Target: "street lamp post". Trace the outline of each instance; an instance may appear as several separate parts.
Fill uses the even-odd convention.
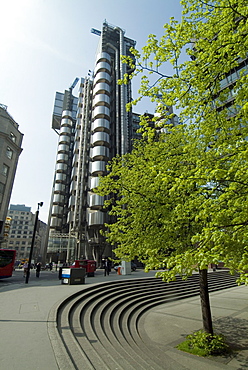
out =
[[[30,251],[29,256],[28,266],[27,270],[25,283],[27,284],[29,280],[31,264],[33,251],[35,241],[35,237],[36,231],[38,220],[39,211],[39,207],[41,207],[43,206],[43,202],[39,202],[41,203],[38,203],[38,207],[35,216],[35,221],[34,226],[32,239]]]

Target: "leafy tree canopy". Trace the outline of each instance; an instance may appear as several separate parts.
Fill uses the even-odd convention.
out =
[[[248,42],[248,12],[246,0],[220,0],[218,1],[185,0],[181,1],[183,9],[181,23],[172,18],[169,24],[164,24],[165,34],[159,41],[154,34],[149,35],[147,44],[143,49],[142,55],[136,50],[132,48],[133,54],[137,57],[136,70],[130,75],[126,75],[124,81],[119,81],[122,83],[138,74],[142,74],[141,85],[139,92],[140,97],[130,104],[135,104],[144,96],[148,96],[159,104],[159,111],[162,115],[166,106],[173,106],[182,109],[181,116],[182,120],[205,124],[207,119],[211,122],[210,132],[216,128],[213,122],[218,126],[226,122],[226,116],[239,112],[236,118],[237,123],[244,117],[244,110],[248,110],[247,103],[247,71],[241,61],[247,58]],[[222,113],[224,100],[236,98],[234,104],[227,106]],[[124,61],[132,65],[133,59],[123,57]],[[235,89],[230,89],[230,84],[236,79]],[[170,75],[165,74],[167,70],[173,71]],[[230,72],[236,67],[235,73]]]
[[[115,252],[118,257],[129,260],[137,257],[146,264],[147,270],[166,266],[170,271],[162,271],[161,275],[168,281],[174,278],[177,273],[187,275],[191,274],[194,268],[206,269],[209,263],[217,263],[222,260],[232,271],[241,273],[240,281],[248,281],[248,175],[247,171],[248,145],[247,137],[248,97],[247,52],[248,40],[248,9],[246,0],[222,0],[216,1],[182,0],[183,13],[181,23],[174,20],[164,26],[165,34],[159,41],[155,35],[150,35],[142,54],[133,49],[133,53],[136,57],[136,70],[130,75],[126,75],[122,83],[138,74],[142,74],[140,97],[147,96],[158,103],[157,114],[152,125],[143,117],[143,133],[144,139],[137,143],[132,153],[114,159],[111,164],[109,174],[101,180],[97,193],[109,196],[105,206],[110,207],[114,222],[108,225],[107,237],[109,242],[116,246]],[[180,120],[182,124],[175,127],[167,126],[167,108],[170,104],[176,106],[180,111]],[[157,130],[165,126],[168,133],[157,135]],[[131,58],[124,58],[124,62],[134,67]],[[169,66],[173,72],[170,76],[164,72]]]

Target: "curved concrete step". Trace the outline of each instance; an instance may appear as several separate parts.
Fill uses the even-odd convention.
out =
[[[179,277],[176,282],[164,283],[161,279],[149,278],[117,281],[101,283],[92,287],[87,287],[63,301],[56,309],[56,318],[57,328],[52,327],[52,337],[56,339],[52,343],[59,342],[59,348],[63,348],[62,355],[58,361],[59,368],[85,369],[132,370],[143,370],[150,369],[157,370],[164,369],[165,357],[158,347],[156,351],[143,341],[139,330],[140,320],[145,312],[160,304],[199,295],[199,278],[197,273],[184,282]],[[232,277],[227,271],[208,274],[209,291],[212,292],[231,287],[236,286],[236,277]]]

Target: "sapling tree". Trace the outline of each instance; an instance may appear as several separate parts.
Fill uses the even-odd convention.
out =
[[[248,108],[248,71],[247,67],[248,25],[248,8],[245,0],[219,0],[211,1],[190,0],[182,2],[182,18],[180,22],[172,18],[170,23],[164,26],[165,33],[159,41],[155,35],[150,35],[142,53],[131,49],[137,61],[123,56],[123,61],[136,69],[119,83],[124,83],[138,74],[142,75],[138,99],[131,103],[135,105],[144,95],[157,103],[157,114],[152,124],[142,117],[143,139],[137,143],[132,153],[113,159],[107,176],[101,179],[97,193],[109,196],[105,203],[113,217],[106,234],[108,241],[114,245],[116,255],[121,259],[131,260],[136,257],[144,263],[147,269],[166,267],[157,274],[167,281],[172,281],[178,273],[185,278],[198,269],[200,277],[200,290],[204,330],[213,335],[212,323],[207,284],[207,269],[209,264],[222,260],[232,273],[239,272],[238,282],[248,282],[248,174],[247,170],[248,148],[248,130],[247,126]],[[178,110],[181,124],[175,127],[168,125],[168,114],[167,107],[172,105]],[[161,128],[165,128],[166,133],[157,134]],[[168,64],[172,73],[166,74]]]

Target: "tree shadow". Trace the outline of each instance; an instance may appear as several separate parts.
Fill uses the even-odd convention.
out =
[[[213,319],[214,333],[216,334],[220,334],[224,335],[227,343],[230,347],[232,351],[232,356],[231,354],[230,360],[234,358],[240,365],[239,369],[248,369],[248,320],[240,318],[227,316],[228,317],[224,317],[217,319]]]

